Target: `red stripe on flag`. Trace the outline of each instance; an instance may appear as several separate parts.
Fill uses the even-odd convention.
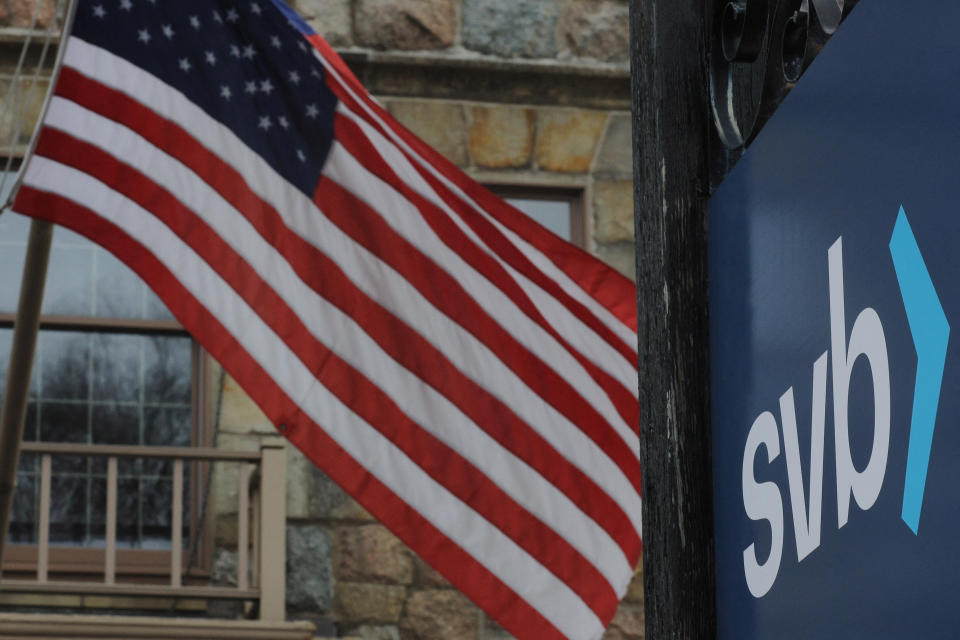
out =
[[[611,375],[586,358],[547,321],[522,289],[496,260],[477,246],[453,221],[438,208],[403,182],[381,157],[356,123],[338,113],[335,117],[336,139],[369,170],[395,189],[419,210],[424,219],[442,241],[506,295],[532,320],[552,337],[579,362],[605,392],[628,425],[638,425],[639,409],[635,391],[630,391]],[[604,339],[636,367],[637,354],[621,341],[607,328],[598,321],[594,323],[605,331]],[[481,223],[480,215],[465,216],[472,222]],[[559,292],[559,287],[534,268],[539,274]]]
[[[358,243],[366,247],[399,272],[432,303],[461,326],[480,339],[538,395],[562,414],[569,417],[622,471],[639,493],[640,489],[640,471],[636,456],[610,424],[563,378],[533,354],[487,314],[485,310],[469,295],[451,275],[441,269],[398,234],[367,204],[330,179],[322,177],[318,183],[315,200],[326,216]]]
[[[378,386],[352,367],[316,338],[270,285],[203,220],[168,192],[141,173],[98,148],[47,126],[41,133],[36,153],[87,173],[137,203],[160,220],[195,251],[230,285],[291,349],[326,388],[402,450],[429,475],[497,527],[568,585],[603,619],[615,612],[618,599],[612,587],[593,565],[563,538],[524,509],[471,463],[414,422]]]
[[[223,365],[261,408],[274,424],[287,426],[283,434],[313,462],[435,568],[457,567],[458,571],[444,572],[453,584],[499,622],[506,629],[517,636],[562,640],[565,636],[536,610],[367,471],[297,407],[246,351],[153,254],[123,231],[94,212],[71,201],[24,185],[18,193],[16,207],[19,212],[65,226],[101,244],[134,270],[164,301],[175,316],[209,353]],[[602,618],[605,625],[611,618]]]
[[[444,355],[417,333],[358,289],[334,262],[285,226],[276,211],[253,193],[234,169],[206,150],[177,125],[160,117],[128,96],[100,84],[64,66],[57,88],[57,94],[129,127],[192,169],[242,213],[261,235],[284,255],[304,282],[351,317],[395,359],[443,394],[498,442],[529,464],[564,493],[586,514],[608,531],[632,562],[639,556],[640,538],[621,507],[586,474],[568,461],[503,403],[463,375]],[[639,484],[639,474],[634,460],[635,476]]]

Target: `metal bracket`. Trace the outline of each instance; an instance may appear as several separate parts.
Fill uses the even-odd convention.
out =
[[[747,146],[756,135],[854,5],[857,0],[712,0],[714,21],[713,33],[708,54],[712,113],[718,136],[727,150],[738,150]]]

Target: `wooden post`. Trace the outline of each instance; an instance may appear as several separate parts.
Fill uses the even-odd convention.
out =
[[[40,495],[38,517],[37,548],[38,546],[37,579],[40,584],[48,582],[49,566],[51,499],[52,469],[52,458],[50,454],[43,454],[41,458],[41,472]]]
[[[711,137],[706,53],[710,21],[709,0],[630,0],[636,241],[638,282],[641,464],[643,468],[643,525],[646,637],[658,640],[716,638],[712,514],[706,215],[709,186],[709,145]]]
[[[118,471],[118,458],[112,455],[107,460],[105,527],[105,584],[112,585],[116,583],[116,545],[117,511]]]
[[[286,452],[283,437],[270,437],[264,439],[261,445],[260,494],[260,523],[262,530],[259,538],[261,549],[259,554],[260,568],[260,619],[269,622],[281,622],[286,620],[285,602],[286,570]]]
[[[249,533],[250,516],[249,509],[250,464],[240,462],[238,478],[238,547],[237,552],[238,558],[237,583],[238,589],[245,590],[249,587],[249,560],[250,556]]]
[[[183,564],[182,560],[183,542],[182,530],[183,526],[183,499],[184,463],[183,459],[175,459],[173,465],[172,491],[171,532],[171,586],[176,587],[182,586],[182,580]]]

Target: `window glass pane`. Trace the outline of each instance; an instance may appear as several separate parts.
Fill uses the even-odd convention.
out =
[[[527,198],[506,198],[507,202],[516,207],[557,235],[567,240],[571,240],[571,203],[567,200],[551,200]]]
[[[43,314],[88,316],[128,319],[172,319],[172,315],[157,297],[139,278],[136,274],[104,249],[77,234],[62,227],[56,227],[54,235],[43,305]],[[0,313],[14,313],[16,309],[29,229],[29,219],[7,211],[0,218],[0,284]]]

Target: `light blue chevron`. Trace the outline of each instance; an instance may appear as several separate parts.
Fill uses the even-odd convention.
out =
[[[944,370],[950,327],[909,223],[905,211],[901,206],[889,246],[917,355],[917,368],[901,517],[914,533],[918,535],[918,530]]]

